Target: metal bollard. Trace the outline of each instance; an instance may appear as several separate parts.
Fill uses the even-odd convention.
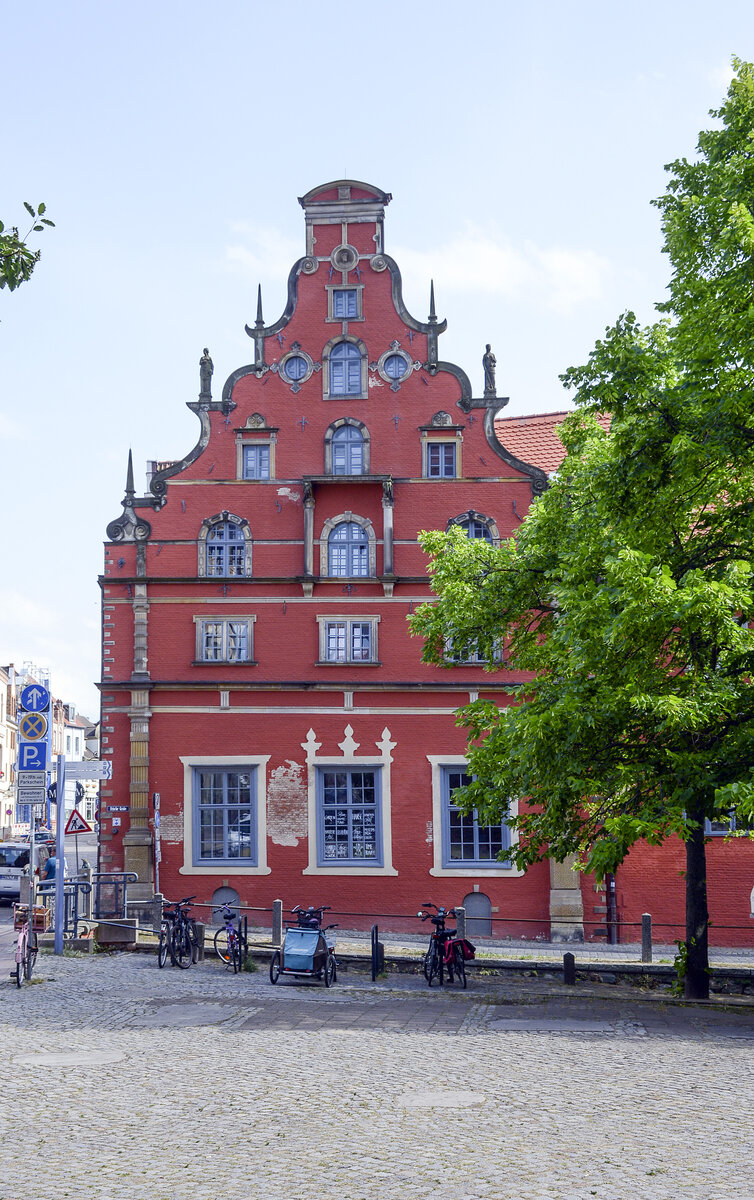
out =
[[[455,908],[457,923],[457,938],[462,939],[466,939],[466,911],[464,906]]]
[[[570,952],[566,952],[563,956],[563,964],[564,984],[571,986],[576,985],[575,956]]]
[[[277,899],[273,901],[272,930],[271,941],[274,946],[281,947],[283,939],[283,905],[282,900]]]
[[[200,922],[196,922],[196,927],[198,943],[198,957],[197,961],[203,962],[205,957],[205,924]]]
[[[645,913],[642,916],[642,942],[641,959],[642,963],[652,963],[652,919],[651,914]]]

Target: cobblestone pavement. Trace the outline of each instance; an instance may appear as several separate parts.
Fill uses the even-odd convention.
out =
[[[638,1002],[614,989],[589,998],[553,985],[525,998],[499,981],[473,980],[467,992],[428,990],[421,978],[400,976],[379,984],[345,976],[328,992],[321,985],[284,983],[272,988],[264,972],[234,976],[213,960],[184,971],[157,970],[154,956],[122,954],[76,958],[41,955],[34,983],[18,991],[6,978],[0,982],[0,1052],[4,1066],[0,1135],[5,1151],[0,1178],[0,1200],[262,1200],[308,1200],[330,1195],[347,1200],[429,1200],[678,1200],[751,1200],[754,1013]]]

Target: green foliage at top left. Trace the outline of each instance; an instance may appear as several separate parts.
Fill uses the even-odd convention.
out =
[[[40,257],[41,252],[30,248],[27,243],[30,235],[34,232],[42,232],[45,227],[54,227],[54,223],[44,216],[46,209],[45,203],[39,203],[36,209],[26,201],[24,207],[31,218],[32,223],[25,235],[21,237],[17,226],[7,227],[0,220],[0,288],[8,288],[11,292],[29,279]]]

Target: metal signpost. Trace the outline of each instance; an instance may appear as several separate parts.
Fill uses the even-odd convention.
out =
[[[55,889],[54,924],[54,954],[63,955],[64,914],[64,818],[66,761],[64,755],[57,755],[57,783],[56,854]]]
[[[47,755],[51,732],[49,719],[42,714],[48,713],[50,706],[50,695],[47,689],[33,683],[21,691],[20,706],[23,711],[19,718],[19,733],[17,767],[17,796],[20,805],[28,805],[30,850],[29,855],[29,921],[32,928],[36,895],[36,876],[35,808],[41,806],[43,812],[46,799]]]

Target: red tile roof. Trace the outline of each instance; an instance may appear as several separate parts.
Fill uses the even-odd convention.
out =
[[[556,433],[556,429],[569,414],[568,410],[559,412],[512,417],[496,418],[495,423],[496,433],[503,446],[518,458],[525,462],[539,467],[549,473],[556,471],[565,456],[565,450]],[[598,418],[599,422],[606,430],[609,426],[609,416],[605,415]]]

